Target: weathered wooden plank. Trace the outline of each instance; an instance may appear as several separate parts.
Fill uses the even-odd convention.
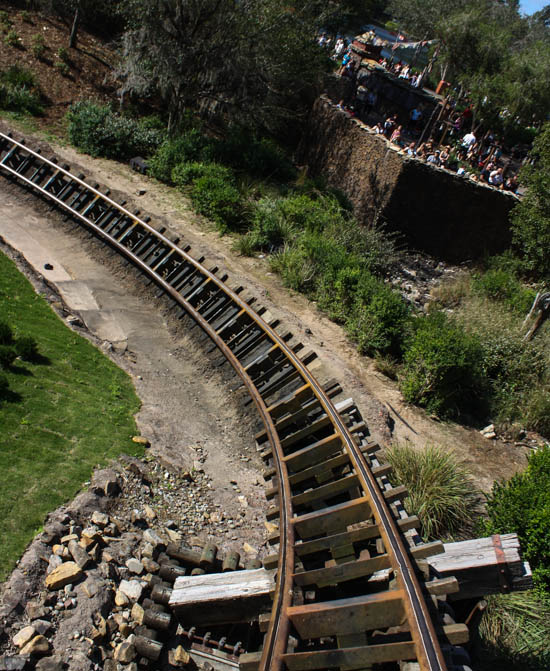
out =
[[[390,560],[389,555],[385,554],[372,558],[348,562],[328,567],[311,570],[295,574],[294,579],[297,584],[301,586],[317,585],[319,588],[331,584],[338,584],[350,580],[365,576],[390,566]]]
[[[439,579],[435,579],[425,582],[425,586],[430,595],[441,596],[447,594],[453,594],[459,592],[459,587],[458,580],[453,576]]]
[[[468,599],[505,591],[502,582],[507,585],[506,591],[519,591],[532,588],[532,575],[529,565],[522,561],[520,544],[516,534],[502,534],[500,538],[505,564],[499,565],[492,537],[481,538],[453,543],[444,544],[444,552],[430,557],[426,561],[433,574],[441,578],[453,576],[458,580],[460,591],[452,596],[452,600]],[[505,574],[500,572],[504,568]]]
[[[310,505],[316,502],[328,500],[335,496],[358,486],[359,481],[358,476],[354,474],[350,474],[334,481],[296,495],[292,497],[292,503],[294,507],[302,505]]]
[[[311,671],[332,668],[345,667],[346,669],[363,668],[368,665],[415,659],[414,643],[410,642],[399,642],[385,644],[359,647],[287,654],[282,657],[289,671]]]
[[[335,433],[313,444],[296,451],[284,457],[283,459],[290,473],[295,473],[305,468],[316,464],[335,454],[341,447],[341,437]]]
[[[319,535],[323,533],[330,533],[342,528],[344,526],[352,524],[368,519],[371,515],[371,509],[369,501],[367,497],[361,497],[350,501],[326,508],[321,511],[317,511],[299,516],[292,519],[296,533],[303,539],[308,539],[315,535]]]
[[[421,559],[435,555],[439,554],[444,551],[444,544],[440,541],[435,541],[428,543],[422,544],[415,547],[410,548],[410,552],[412,556],[415,560]]]
[[[291,607],[287,612],[302,639],[341,634],[350,634],[399,625],[405,617],[403,599],[403,593],[400,589],[332,601]]]

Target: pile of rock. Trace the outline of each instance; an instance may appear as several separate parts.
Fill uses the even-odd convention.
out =
[[[193,488],[198,477],[196,473],[179,476],[135,459],[128,459],[121,471],[104,470],[95,474],[88,492],[81,494],[69,508],[50,516],[42,534],[35,540],[7,585],[5,604],[0,611],[0,670],[37,669],[52,671],[68,668],[75,671],[135,671],[139,668],[170,668],[185,666],[189,659],[178,627],[167,605],[173,582],[179,576],[192,571],[221,570],[215,546],[207,546],[202,553],[180,546],[184,530],[195,530],[195,523],[174,515],[178,521],[167,517],[169,513],[178,513],[180,505],[187,505],[180,486],[184,481]],[[166,491],[174,494],[175,507],[150,505],[153,487],[158,497],[159,481],[164,482]],[[149,487],[149,491],[138,496],[138,487]],[[196,515],[204,520],[204,512],[199,508]],[[34,558],[34,563],[25,559],[30,552]],[[114,500],[123,488],[124,496]],[[171,480],[179,489],[172,491]]]

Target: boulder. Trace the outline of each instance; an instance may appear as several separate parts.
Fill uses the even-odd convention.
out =
[[[65,666],[60,656],[52,656],[50,657],[44,657],[38,661],[35,667],[36,671],[63,671]]]
[[[119,585],[119,590],[133,602],[139,601],[142,595],[143,587],[139,581],[133,580],[129,581],[125,580],[122,580]]]
[[[36,634],[37,632],[34,626],[27,626],[22,629],[16,634],[14,636],[12,640],[13,644],[19,648],[23,648]]]
[[[49,652],[50,644],[48,640],[42,635],[37,635],[28,642],[21,650],[21,655],[43,655]]]
[[[137,653],[134,644],[126,640],[119,644],[116,648],[114,654],[114,658],[119,662],[126,664],[132,662],[135,658]]]
[[[65,562],[53,570],[46,578],[45,582],[47,587],[51,590],[56,590],[61,588],[68,584],[78,582],[84,574],[81,568],[74,562]]]

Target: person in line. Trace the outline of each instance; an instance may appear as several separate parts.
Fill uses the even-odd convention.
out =
[[[384,133],[386,137],[390,138],[397,125],[397,118],[395,114],[386,119],[384,123]]]
[[[500,166],[490,173],[488,180],[488,183],[494,187],[502,189],[503,183],[504,182],[503,175],[503,170]]]
[[[402,126],[400,125],[395,128],[395,129],[392,133],[389,141],[395,144],[400,145],[401,143]]]

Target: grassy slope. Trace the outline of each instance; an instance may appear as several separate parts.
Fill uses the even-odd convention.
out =
[[[0,319],[8,322],[18,335],[26,334],[36,337],[40,353],[49,361],[34,364],[17,360],[8,374],[11,394],[0,402],[0,540],[0,580],[4,579],[27,544],[40,527],[47,513],[72,497],[89,478],[94,465],[102,464],[122,453],[139,454],[142,449],[130,441],[136,430],[133,415],[140,406],[129,377],[86,340],[67,328],[21,274],[10,260],[0,253]]]

